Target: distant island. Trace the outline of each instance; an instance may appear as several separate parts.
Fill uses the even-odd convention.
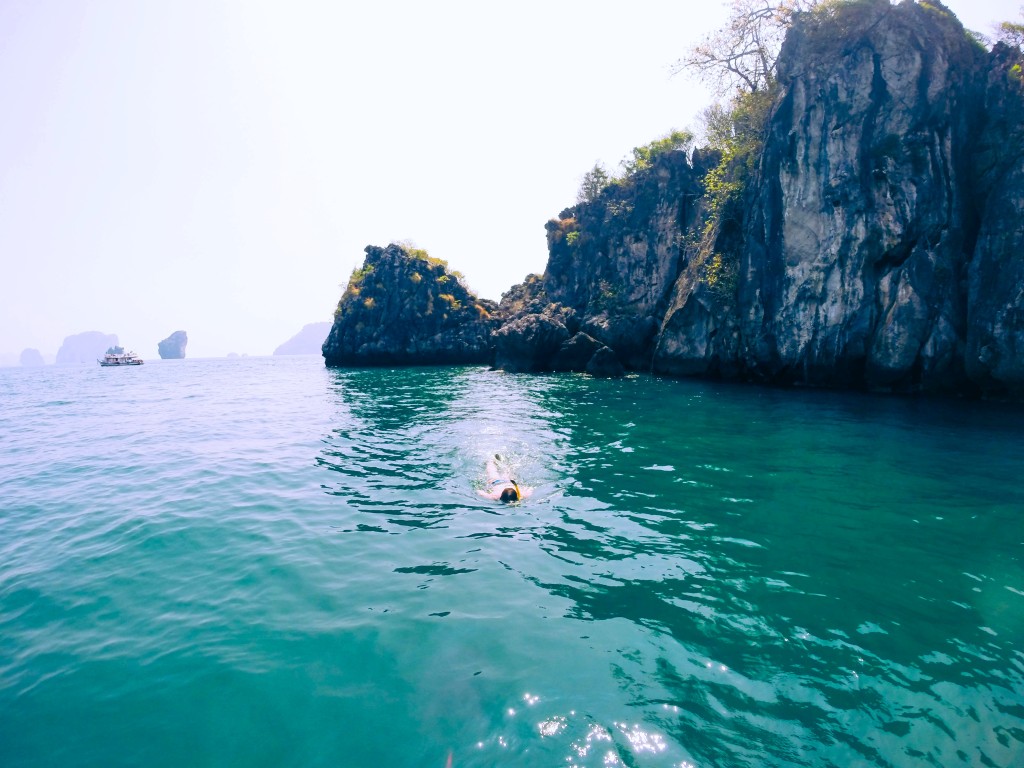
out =
[[[329,333],[333,323],[328,321],[307,324],[294,336],[277,347],[273,353],[275,355],[300,355],[321,354],[323,344]]]
[[[186,349],[188,341],[187,334],[184,330],[179,330],[174,332],[168,337],[158,343],[158,353],[162,359],[184,359],[186,354]]]
[[[25,348],[20,355],[20,365],[24,367],[34,367],[43,366],[45,363],[43,356],[38,349],[30,348]]]
[[[441,261],[406,245],[367,246],[365,263],[351,275],[322,352],[328,366],[482,362],[510,370],[588,370],[610,376],[622,369],[788,385],[1024,399],[1024,143],[1024,56],[1019,45],[998,42],[988,50],[940,3],[852,0],[826,3],[790,17],[778,59],[726,103],[707,112],[706,145],[694,148],[692,135],[680,130],[634,150],[618,177],[597,166],[585,176],[577,201],[547,223],[547,269],[509,290],[498,304],[477,299]]]
[[[119,346],[117,334],[106,334],[96,331],[88,331],[66,337],[56,355],[56,365],[65,365],[94,363],[103,356],[108,348]]]

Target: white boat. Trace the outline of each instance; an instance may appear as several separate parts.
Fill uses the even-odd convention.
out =
[[[102,360],[98,360],[99,364],[104,367],[123,366],[141,365],[145,362],[133,352],[122,352],[107,352]]]

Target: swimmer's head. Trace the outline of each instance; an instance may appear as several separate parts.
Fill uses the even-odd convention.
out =
[[[520,496],[517,487],[510,486],[503,489],[499,498],[503,502],[514,502],[519,500]]]

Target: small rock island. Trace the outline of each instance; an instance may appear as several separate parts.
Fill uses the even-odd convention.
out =
[[[448,270],[446,262],[429,256],[426,251],[391,243],[388,247],[366,246],[364,264],[352,274],[335,313],[335,320],[322,349],[327,366],[344,366],[490,363],[492,358],[491,332],[498,327],[492,315],[497,308],[493,302],[477,299],[462,283],[461,276]]]
[[[988,50],[939,2],[839,0],[793,16],[768,86],[738,95],[719,116],[706,146],[694,147],[687,133],[678,131],[635,150],[622,175],[610,176],[599,167],[585,176],[578,201],[547,223],[548,267],[505,293],[498,305],[474,297],[440,261],[402,246],[368,247],[365,264],[351,277],[323,350],[327,366],[483,363],[514,371],[577,370],[612,376],[624,369],[785,385],[1024,400],[1024,54],[1019,46],[998,42]]]
[[[186,355],[186,349],[188,341],[187,334],[184,330],[179,330],[174,332],[168,337],[158,343],[158,352],[161,359],[184,359]]]

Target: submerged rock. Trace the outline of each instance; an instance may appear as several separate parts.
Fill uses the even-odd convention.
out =
[[[167,338],[159,342],[158,347],[158,353],[162,359],[184,359],[188,341],[186,332],[182,330],[174,332]]]

